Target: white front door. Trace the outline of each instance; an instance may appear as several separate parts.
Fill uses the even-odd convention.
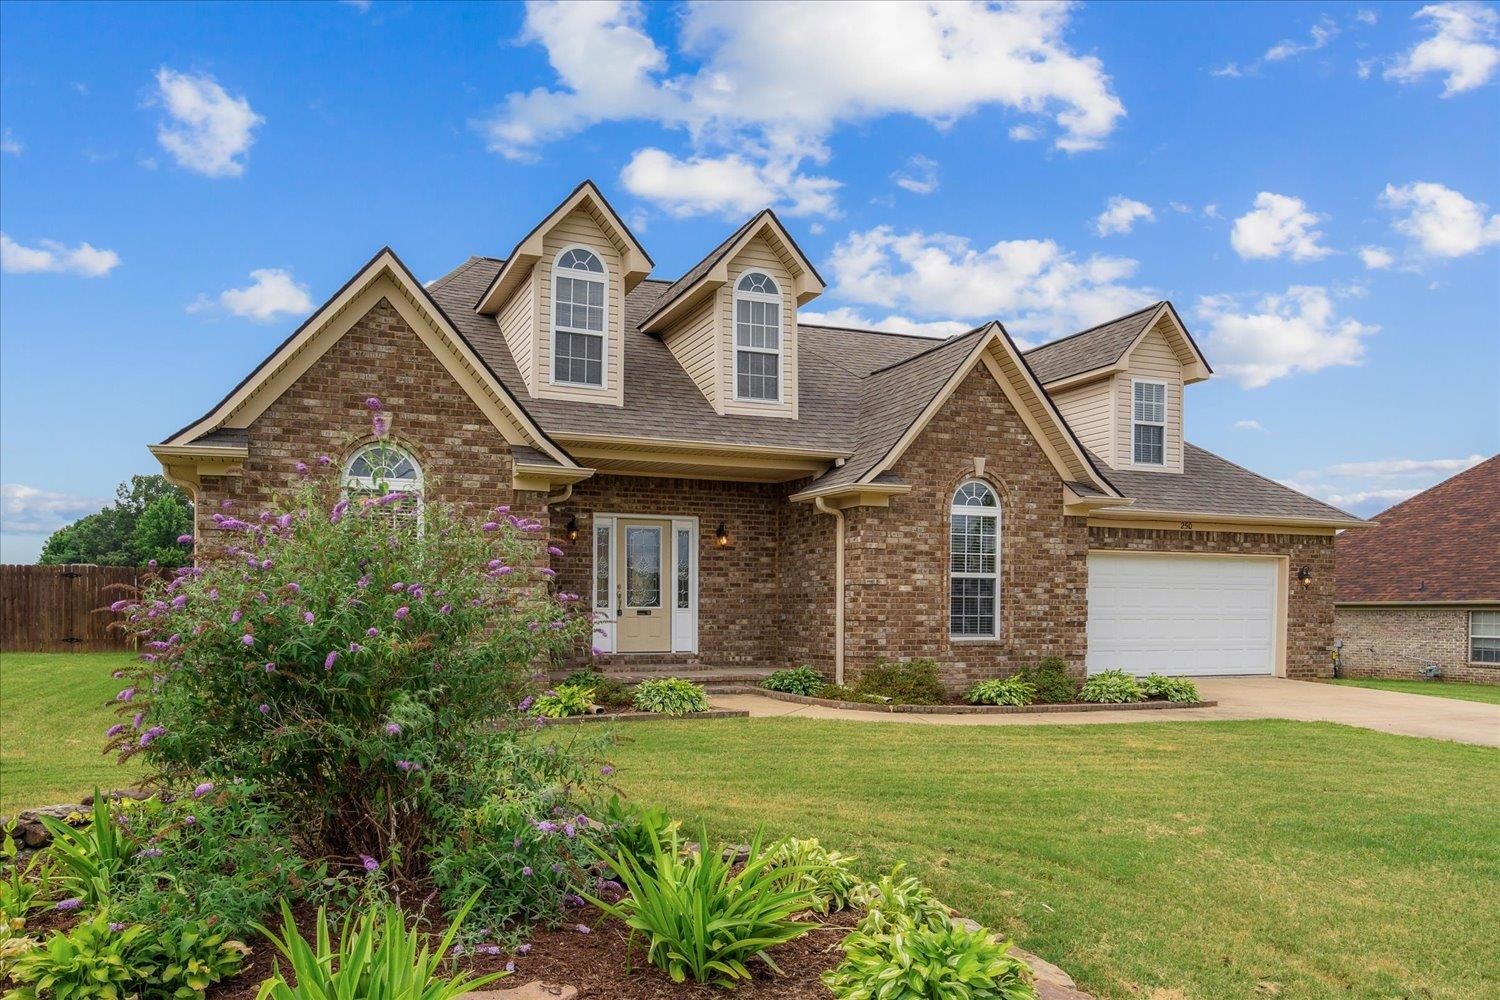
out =
[[[1278,604],[1281,561],[1272,558],[1137,554],[1097,551],[1089,555],[1087,670],[1092,673],[1115,668],[1139,675],[1154,673],[1190,676],[1268,674],[1275,673],[1281,626]]]

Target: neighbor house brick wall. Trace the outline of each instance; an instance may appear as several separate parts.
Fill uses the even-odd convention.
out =
[[[1420,679],[1422,668],[1430,663],[1441,667],[1444,679],[1500,684],[1500,664],[1470,664],[1469,610],[1500,611],[1499,604],[1479,608],[1446,606],[1403,607],[1340,606],[1335,609],[1335,636],[1342,640],[1341,671],[1343,676],[1406,679]]]
[[[390,439],[408,449],[419,461],[430,495],[477,514],[504,502],[525,516],[543,517],[543,494],[511,490],[512,462],[508,443],[388,301],[382,299],[279,397],[249,426],[249,453],[242,476],[205,477],[197,496],[197,535],[209,552],[226,536],[214,527],[211,516],[227,498],[236,502],[236,510],[254,512],[298,484],[297,461],[314,463],[319,454],[328,454],[342,467],[358,446],[373,440],[367,398],[379,396],[391,421]]]
[[[1061,479],[988,370],[981,366],[970,373],[890,471],[913,488],[886,507],[849,510],[846,555],[847,642],[846,669],[852,679],[878,658],[901,659],[928,657],[938,661],[945,685],[958,691],[980,678],[1007,675],[1048,655],[1062,656],[1081,678],[1085,651],[1087,529],[1084,519],[1064,515]],[[949,635],[949,512],[955,488],[973,475],[976,455],[986,458],[985,478],[995,489],[1001,504],[1001,620],[998,640],[950,640]]]
[[[1288,587],[1286,613],[1286,676],[1294,678],[1316,678],[1332,676],[1331,646],[1333,639],[1333,597],[1335,581],[1333,535],[1287,534],[1248,532],[1173,530],[1092,526],[1089,530],[1089,548],[1105,550],[1287,556],[1290,575],[1307,566],[1312,578],[1310,584],[1302,587],[1293,580]]]

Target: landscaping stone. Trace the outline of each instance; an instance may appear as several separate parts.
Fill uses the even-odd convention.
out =
[[[521,986],[504,989],[479,991],[465,994],[470,1000],[572,1000],[578,996],[578,990],[570,985],[534,981]]]

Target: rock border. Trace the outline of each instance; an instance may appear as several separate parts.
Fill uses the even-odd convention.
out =
[[[854,702],[818,698],[745,685],[719,687],[718,693],[754,694],[782,701],[851,711],[882,712],[894,714],[987,715],[1020,714],[1062,714],[1074,712],[1165,710],[1216,707],[1218,701],[1178,702],[1156,701],[1110,704],[1084,703],[1040,704],[1026,706],[960,705],[956,704],[918,705]]]

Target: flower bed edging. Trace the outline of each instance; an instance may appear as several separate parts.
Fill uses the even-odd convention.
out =
[[[629,722],[699,720],[737,718],[749,718],[749,712],[745,710],[711,709],[707,711],[671,716],[659,713],[634,711],[580,715],[557,718],[544,718],[544,725],[575,724],[601,722]]]
[[[853,711],[866,711],[913,714],[948,714],[952,715],[975,714],[1045,714],[1117,710],[1164,710],[1215,707],[1217,701],[1204,701],[1185,703],[1157,701],[1111,704],[1081,703],[1041,704],[1022,706],[957,705],[952,704],[932,705],[891,704],[839,701],[770,690],[753,686],[744,685],[720,688],[723,693],[755,694],[782,701]]]

